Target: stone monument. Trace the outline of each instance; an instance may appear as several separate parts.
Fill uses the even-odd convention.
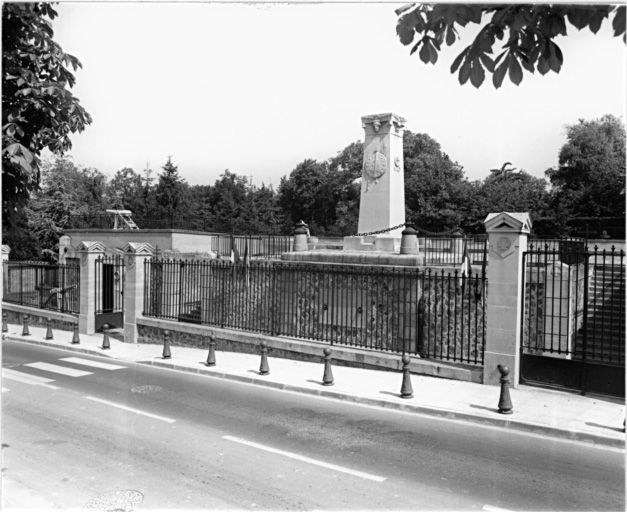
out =
[[[361,118],[365,134],[358,230],[358,236],[344,237],[344,251],[374,251],[399,252],[401,235],[404,228],[405,218],[404,171],[403,160],[403,133],[406,119],[392,113],[365,116]]]

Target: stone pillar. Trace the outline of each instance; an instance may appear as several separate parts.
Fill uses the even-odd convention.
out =
[[[523,254],[527,249],[527,241],[531,226],[529,213],[515,213],[504,212],[489,214],[483,223],[488,234],[489,262],[487,269],[488,288],[487,293],[486,331],[483,378],[483,384],[499,385],[500,375],[496,365],[507,365],[510,369],[510,381],[513,387],[518,386],[520,373],[520,342],[522,307],[522,290]]]
[[[59,259],[58,257],[59,264],[66,264],[67,260],[68,252],[71,246],[71,239],[68,235],[64,235],[59,238]]]
[[[154,248],[148,243],[140,243],[128,242],[124,248],[125,268],[124,311],[124,341],[127,343],[137,343],[138,339],[138,332],[136,322],[137,317],[142,315],[144,305],[145,261],[153,256],[154,252]]]
[[[80,256],[80,296],[79,317],[78,322],[79,332],[83,334],[93,334],[95,331],[95,309],[96,299],[95,295],[97,291],[95,265],[96,259],[104,255],[106,248],[101,242],[91,241],[82,241],[77,248],[77,252]]]
[[[399,225],[405,223],[404,165],[403,167],[403,135],[405,119],[395,114],[388,113],[366,116],[362,117],[362,125],[365,131],[364,151],[358,229],[359,233],[373,232]],[[384,235],[400,238],[404,225]]]

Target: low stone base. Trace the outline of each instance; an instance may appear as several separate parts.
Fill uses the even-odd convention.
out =
[[[401,238],[393,236],[381,236],[376,235],[372,236],[358,236],[344,237],[344,251],[362,251],[369,252],[376,251],[381,252],[400,253]]]
[[[371,266],[375,265],[398,266],[419,266],[424,264],[424,257],[419,255],[403,255],[386,252],[379,252],[374,250],[370,251],[326,251],[322,250],[312,251],[283,253],[281,259],[284,261],[307,262],[325,264],[350,264],[367,265]]]

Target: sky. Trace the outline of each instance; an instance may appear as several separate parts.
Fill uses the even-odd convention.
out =
[[[226,169],[251,179],[254,185],[278,185],[282,176],[288,175],[303,159],[327,160],[352,142],[363,140],[362,115],[393,112],[407,119],[406,129],[432,136],[452,159],[462,165],[467,179],[478,181],[505,162],[541,178],[547,168],[557,166],[559,150],[566,140],[566,126],[610,113],[625,120],[627,63],[625,44],[613,35],[608,20],[597,35],[568,26],[569,35],[556,40],[565,55],[561,73],[526,75],[519,87],[506,80],[497,91],[488,79],[480,89],[460,84],[448,69],[455,57],[471,40],[471,30],[454,47],[443,50],[436,65],[425,65],[396,37],[396,3],[72,3],[60,2],[53,26],[57,43],[82,62],[73,92],[93,117],[93,123],[83,133],[73,135],[72,159],[81,166],[96,168],[108,176],[127,166],[139,173],[148,166],[158,173],[170,155],[189,184],[213,184]]]

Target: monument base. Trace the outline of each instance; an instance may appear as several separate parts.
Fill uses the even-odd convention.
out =
[[[424,265],[424,257],[419,255],[404,255],[388,252],[382,252],[373,250],[360,251],[315,250],[309,251],[284,253],[280,256],[283,261],[293,261],[326,264],[346,264],[400,266],[405,266],[414,267]]]
[[[352,236],[344,237],[344,251],[364,251],[371,252],[375,251],[379,252],[400,253],[401,237],[393,236],[369,235],[371,236]]]

